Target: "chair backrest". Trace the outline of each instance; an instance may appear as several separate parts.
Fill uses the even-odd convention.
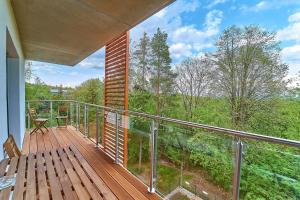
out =
[[[3,145],[3,147],[5,151],[9,157],[9,158],[16,157],[20,157],[22,155],[21,152],[16,144],[16,143],[13,136],[10,133],[7,139]]]
[[[29,108],[28,111],[31,121],[35,120],[36,118],[37,120],[37,114],[36,109],[32,108]]]
[[[58,109],[58,116],[68,116],[68,108],[65,106],[59,106]]]

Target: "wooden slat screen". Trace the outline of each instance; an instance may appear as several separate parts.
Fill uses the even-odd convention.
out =
[[[117,38],[113,40],[106,45],[105,64],[105,95],[104,102],[105,106],[109,107],[122,109],[127,110],[128,108],[128,69],[129,47],[129,32],[126,32]],[[103,141],[104,151],[111,157],[115,160],[116,132],[116,128],[115,115],[109,111],[105,111],[105,119],[103,135]],[[119,128],[119,159],[120,163],[126,167],[127,163],[127,130],[125,126],[127,120],[126,113],[122,116],[121,122]]]

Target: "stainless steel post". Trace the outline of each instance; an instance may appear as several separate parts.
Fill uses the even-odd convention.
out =
[[[80,124],[80,105],[81,104],[77,103],[77,123],[76,130],[79,131],[80,131],[80,126],[79,128]]]
[[[90,137],[89,132],[89,107],[90,106],[86,105],[86,136],[89,138]]]
[[[53,121],[53,103],[54,102],[50,101],[50,127],[52,127]]]
[[[243,153],[243,144],[239,137],[238,140],[236,142],[235,162],[234,169],[233,192],[233,200],[238,200],[239,198],[240,184],[241,172],[241,168]]]
[[[72,119],[73,114],[72,110],[73,112],[72,107],[73,103],[71,101],[69,104],[69,114],[70,112],[69,117],[69,122],[71,126],[73,125],[72,121],[73,117]]]
[[[156,159],[156,153],[157,139],[156,141],[157,136],[157,132],[158,128],[157,129],[157,124],[153,119],[151,125],[150,142],[150,158],[151,164],[150,177],[150,181],[148,191],[152,193],[156,192],[155,191],[156,173],[156,164],[157,166]]]
[[[84,111],[83,116],[84,116],[83,119],[83,133],[85,137],[86,135],[86,106],[84,103],[84,108],[83,113]]]
[[[99,110],[100,109],[96,108],[96,147],[99,147]]]
[[[115,121],[116,129],[115,144],[115,163],[118,164],[119,164],[119,114],[117,113],[115,113]]]

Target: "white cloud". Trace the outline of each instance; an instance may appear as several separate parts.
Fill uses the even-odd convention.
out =
[[[294,41],[300,42],[300,12],[299,12],[290,16],[288,20],[289,20],[290,24],[285,28],[278,31],[277,34],[277,39],[283,41],[296,40]]]
[[[288,20],[290,21],[288,22],[299,22],[300,20],[300,12],[294,14],[290,16],[289,16]]]
[[[263,10],[272,9],[278,9],[286,6],[295,5],[300,5],[300,1],[298,0],[268,0],[264,1],[261,1],[253,5],[242,5],[240,8],[241,10],[246,11],[258,12]]]
[[[182,56],[188,57],[192,55],[192,46],[188,44],[182,43],[174,43],[176,44],[172,44],[169,49],[172,56],[173,57],[177,58],[177,59],[181,57]]]
[[[105,50],[106,49],[102,48],[91,55],[76,65],[76,66],[81,68],[83,69],[87,69],[96,68],[94,69],[104,68],[105,58]]]
[[[200,7],[198,6],[200,5],[198,0],[177,0],[177,1],[165,8],[135,27],[130,31],[131,38],[134,40],[137,40],[142,36],[143,32],[147,32],[150,36],[156,31],[157,27],[159,27],[163,30],[169,33],[181,26],[182,26],[182,20],[181,15],[185,13],[197,11],[195,10]]]
[[[219,25],[221,24],[223,15],[222,11],[216,10],[214,10],[209,12],[206,16],[204,27],[202,29],[198,29],[195,25],[185,26],[177,28],[171,35],[171,41],[175,43],[176,50],[180,47],[184,48],[186,51],[188,47],[188,49],[187,53],[183,53],[182,53],[180,57],[178,53],[180,51],[178,50],[176,51],[176,55],[173,56],[176,58],[185,57],[186,55],[190,56],[192,51],[192,50],[197,54],[203,49],[212,47],[214,42],[214,37],[218,35],[220,31]],[[172,50],[171,53],[173,53]]]
[[[204,27],[205,30],[198,30],[195,25],[184,26],[182,22],[182,15],[188,13],[194,12],[198,9],[200,5],[199,0],[177,0],[177,1],[157,13],[151,17],[135,27],[130,31],[131,39],[136,41],[142,36],[143,32],[147,32],[148,35],[151,36],[155,33],[157,28],[159,27],[169,35],[168,42],[170,46],[170,50],[171,56],[174,62],[175,62],[182,57],[192,56],[194,49],[201,49],[205,47],[211,46],[205,41],[206,35],[211,34],[215,29],[207,28],[213,26],[217,23],[215,20],[214,12],[207,15]],[[207,33],[201,33],[202,31]],[[194,33],[196,36],[193,36]],[[197,39],[193,38],[197,37]]]
[[[215,6],[219,4],[222,4],[228,1],[226,0],[215,0],[213,1],[205,7],[209,9],[210,9]]]
[[[167,13],[166,7],[165,9],[163,9],[155,14],[153,15],[156,17],[161,18],[165,17],[165,16]]]
[[[292,45],[284,47],[281,52],[281,56],[283,61],[289,65],[289,75],[293,75],[297,74],[300,70],[300,33],[300,11],[289,16],[288,20],[289,22],[288,26],[282,29],[277,32],[277,40],[282,41],[287,41],[292,42]]]
[[[281,54],[283,61],[287,63],[289,66],[289,74],[292,75],[297,74],[300,70],[300,45],[298,44],[295,45],[283,48]]]

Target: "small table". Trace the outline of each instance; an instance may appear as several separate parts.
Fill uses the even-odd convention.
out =
[[[2,160],[0,163],[0,176],[13,175],[16,173],[16,182],[14,186],[11,186],[0,191],[0,199],[3,200],[10,199],[11,194],[13,199],[38,199],[42,200],[55,199],[68,199],[72,200],[77,199],[117,199],[111,191],[74,146],[66,147],[43,152],[39,152],[36,154],[23,155],[15,158]]]

